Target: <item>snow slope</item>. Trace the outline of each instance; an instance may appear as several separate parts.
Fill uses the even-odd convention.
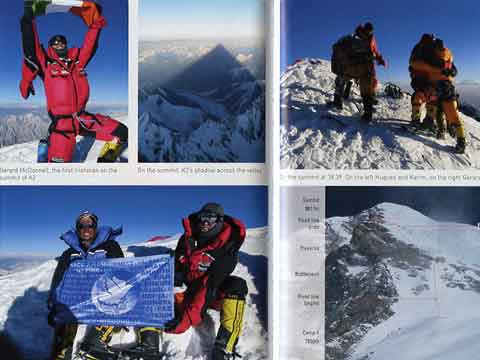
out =
[[[407,207],[389,203],[385,203],[348,218],[332,218],[327,220],[327,247],[330,259],[335,258],[335,267],[330,268],[335,272],[339,266],[343,268],[340,278],[346,281],[345,293],[359,294],[358,288],[371,287],[358,297],[344,298],[330,306],[351,315],[328,321],[331,325],[327,330],[327,359],[370,360],[390,359],[429,360],[466,360],[478,358],[480,344],[477,340],[480,334],[478,305],[480,301],[480,231],[477,227],[461,224],[437,222]],[[369,281],[373,269],[382,269],[381,276],[389,279]],[[339,289],[332,286],[326,290],[328,297]],[[377,296],[371,308],[367,301],[372,301],[372,287]]]
[[[37,163],[37,152],[38,140],[30,142],[23,143],[2,147],[0,147],[0,163]],[[97,162],[98,155],[105,142],[96,140],[92,138],[78,136],[77,141],[76,152],[74,156],[74,162],[83,162],[88,163]],[[128,115],[123,113],[124,114],[114,114],[112,117],[128,125]],[[128,162],[128,148],[126,148],[121,155],[121,162]]]
[[[52,332],[46,321],[46,301],[51,279],[56,265],[56,260],[50,260],[40,266],[20,272],[0,277],[0,331],[5,331],[15,343],[28,360],[45,359],[48,355]],[[247,282],[249,290],[245,312],[243,332],[236,350],[247,360],[266,359],[267,355],[267,281],[267,259],[266,254],[267,228],[250,229],[240,255],[240,261],[233,275],[242,276]],[[219,324],[219,314],[211,309],[203,324],[180,335],[165,334],[161,345],[165,355],[161,359],[174,359],[207,360],[213,344]],[[174,249],[179,236],[174,236],[163,241],[141,243],[124,247],[125,256],[145,256],[163,253],[167,249]],[[127,346],[134,338],[133,331],[122,333],[112,340],[118,347]],[[78,344],[84,329],[80,329],[76,340]]]
[[[351,99],[345,101],[343,110],[339,111],[327,108],[326,103],[333,100],[335,74],[330,71],[330,61],[317,59],[305,59],[287,68],[281,79],[282,118],[281,137],[281,160],[282,168],[289,169],[451,169],[480,168],[480,122],[461,113],[467,132],[467,146],[466,155],[459,155],[452,152],[455,141],[447,135],[447,140],[438,140],[434,137],[410,133],[403,127],[410,122],[411,111],[410,96],[405,96],[401,99],[388,98],[383,95],[383,85],[379,86],[374,123],[367,125],[360,120],[363,108],[358,87],[353,85]]]

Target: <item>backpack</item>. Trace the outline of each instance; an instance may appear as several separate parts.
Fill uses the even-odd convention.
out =
[[[368,42],[354,35],[347,35],[338,40],[332,47],[332,60],[331,64],[332,68],[332,72],[338,75],[342,73],[342,68],[349,65],[365,64],[373,60],[373,55],[368,43]]]
[[[418,60],[424,61],[426,63],[435,67],[443,68],[444,62],[438,55],[434,47],[434,43],[425,43],[419,42],[421,43],[416,44],[412,52],[410,57],[411,61]]]

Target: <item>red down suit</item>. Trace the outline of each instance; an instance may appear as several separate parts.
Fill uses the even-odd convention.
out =
[[[248,291],[245,280],[235,276],[230,275],[234,270],[238,262],[238,252],[246,237],[245,225],[239,220],[228,216],[224,217],[223,227],[219,233],[204,244],[199,246],[196,239],[196,235],[191,230],[194,229],[195,215],[191,215],[183,220],[185,232],[179,240],[175,252],[175,272],[181,276],[181,282],[187,286],[187,291],[176,295],[176,309],[178,324],[172,329],[168,329],[169,333],[183,333],[191,327],[199,325],[202,321],[207,309],[222,310],[222,306],[226,298],[234,297],[244,299]],[[215,260],[207,271],[202,271],[201,266],[206,254],[214,255]],[[176,275],[176,281],[178,286],[178,279]]]
[[[128,130],[126,126],[108,116],[90,113],[85,110],[90,94],[90,89],[86,70],[87,66],[97,50],[99,36],[106,23],[105,19],[99,15],[90,25],[81,48],[69,48],[67,58],[60,58],[51,46],[46,51],[40,43],[34,19],[24,16],[21,21],[21,25],[24,57],[20,87],[21,96],[26,99],[34,93],[32,81],[38,76],[43,80],[47,102],[47,109],[52,122],[50,126],[49,149],[48,158],[49,162],[68,162],[72,161],[77,135],[92,136],[99,140],[126,142],[128,137]]]

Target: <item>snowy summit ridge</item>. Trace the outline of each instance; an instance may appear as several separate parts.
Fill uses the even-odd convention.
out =
[[[452,151],[455,144],[455,139],[438,140],[434,137],[410,132],[405,129],[410,122],[411,112],[411,97],[406,94],[400,100],[385,96],[384,85],[379,85],[377,92],[378,103],[371,124],[364,124],[360,118],[363,108],[358,87],[354,85],[349,99],[344,102],[344,107],[341,111],[330,109],[325,104],[333,99],[335,75],[330,70],[330,62],[322,59],[303,59],[287,68],[281,79],[282,124],[281,131],[281,160],[282,168],[289,169],[453,169],[480,168],[480,124],[474,119],[461,113],[467,132],[467,149],[465,155],[458,155]]]

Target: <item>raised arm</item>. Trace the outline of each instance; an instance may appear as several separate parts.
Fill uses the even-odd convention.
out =
[[[43,72],[43,67],[45,63],[46,56],[45,52],[40,43],[32,11],[26,7],[24,15],[21,20],[22,43],[23,47],[23,52],[26,64],[32,71]]]
[[[20,91],[23,98],[27,99],[30,94],[35,94],[32,82],[39,74],[43,79],[45,62],[46,57],[45,52],[40,43],[34,20],[32,9],[27,7],[26,6],[24,15],[21,20],[22,45],[23,47],[24,60],[22,66],[22,79],[20,83]]]
[[[89,28],[85,37],[84,42],[80,50],[79,61],[79,65],[82,67],[86,67],[94,55],[98,47],[98,42],[101,31],[106,25],[106,20],[101,14],[101,7],[94,3],[85,1],[83,8],[73,8],[70,12],[80,17]]]

